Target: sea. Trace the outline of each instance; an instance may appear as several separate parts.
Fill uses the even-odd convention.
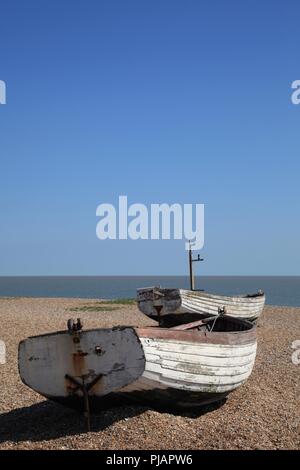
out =
[[[0,297],[60,297],[110,299],[123,298],[136,298],[136,288],[153,286],[189,288],[189,278],[185,276],[25,276],[17,276],[5,277],[1,276],[0,281]],[[208,292],[227,295],[236,294],[254,293],[261,289],[266,293],[266,303],[271,305],[300,307],[300,276],[204,276],[195,278],[195,288],[204,290]]]

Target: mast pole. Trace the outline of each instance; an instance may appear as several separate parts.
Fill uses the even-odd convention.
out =
[[[200,254],[198,254],[197,258],[193,259],[192,254],[192,244],[190,240],[189,241],[189,266],[190,284],[190,290],[195,290],[195,286],[193,268],[193,264],[194,262],[203,261],[203,258],[200,257]]]
[[[193,263],[192,254],[191,243],[189,240],[189,264],[190,282],[190,290],[194,290],[194,284],[193,267]]]

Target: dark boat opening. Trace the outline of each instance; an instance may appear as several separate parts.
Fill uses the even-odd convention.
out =
[[[216,332],[228,332],[241,331],[245,331],[249,330],[253,328],[253,324],[245,320],[239,320],[228,315],[226,317],[222,316],[217,317],[214,319],[212,318],[206,321],[201,330],[206,330],[210,331],[212,329]]]
[[[160,325],[161,328],[173,328],[185,330],[193,330],[206,331],[225,332],[246,331],[253,329],[253,324],[246,320],[242,320],[229,316],[231,315],[209,316],[211,317],[205,316],[201,317],[199,314],[187,313],[183,313],[181,314],[171,314],[161,318]]]

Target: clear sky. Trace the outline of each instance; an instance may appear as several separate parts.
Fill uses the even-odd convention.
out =
[[[102,202],[117,203],[118,195],[127,194],[130,203],[205,203],[205,244],[202,254],[206,258],[200,269],[202,274],[300,275],[300,180],[300,107],[291,104],[291,83],[300,78],[299,46],[300,42],[299,20],[300,6],[299,1],[249,0],[153,0],[149,1],[113,0],[0,0],[0,78],[7,84],[7,104],[0,107],[0,275],[186,274],[187,268],[183,241],[101,241],[96,238],[96,206]]]

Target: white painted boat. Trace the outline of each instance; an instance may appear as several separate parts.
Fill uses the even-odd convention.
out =
[[[105,398],[117,398],[118,404],[121,397],[150,403],[155,406],[182,407],[197,406],[223,399],[229,393],[244,383],[250,375],[254,365],[257,345],[256,334],[256,326],[251,323],[223,316],[224,317],[212,318],[170,328],[149,327],[143,328],[123,327],[82,331],[70,330],[29,338],[19,344],[19,370],[22,381],[41,395],[71,407],[95,410],[105,405]]]
[[[236,318],[256,322],[263,310],[265,302],[265,297],[264,293],[260,291],[256,294],[252,294],[236,296],[228,296],[213,294],[202,291],[194,291],[182,289],[168,289],[157,287],[150,287],[148,288],[142,288],[137,290],[137,301],[139,310],[146,315],[157,320],[168,315],[179,314],[192,313],[204,316],[217,316],[220,308],[225,309],[226,314]]]

